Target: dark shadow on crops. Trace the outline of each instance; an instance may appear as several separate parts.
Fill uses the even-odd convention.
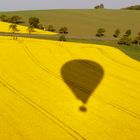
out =
[[[86,107],[86,103],[87,103],[89,98],[91,95],[95,90],[101,81],[103,77],[104,73],[104,71],[102,67],[97,63],[93,61],[87,60],[73,60],[64,64],[61,70],[62,78],[63,76],[64,81],[72,91],[77,98],[77,99],[81,100],[83,104],[79,109],[79,110],[84,112],[87,111]]]

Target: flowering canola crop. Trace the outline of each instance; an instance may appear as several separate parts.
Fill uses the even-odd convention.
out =
[[[9,30],[9,26],[12,25],[10,23],[2,22],[0,20],[0,32],[11,32],[13,31]],[[32,34],[41,34],[52,35],[56,35],[57,33],[46,31],[38,29],[34,29],[34,33],[33,31]],[[19,30],[15,32],[18,33],[27,33],[28,34],[29,33],[27,27],[28,29],[28,27],[20,25],[17,25],[17,30]]]
[[[140,62],[134,60],[127,56],[119,50],[112,47],[92,44],[88,44],[64,42],[52,41],[46,40],[18,38],[18,40],[12,40],[12,37],[0,37],[0,117],[0,140],[7,140],[73,140],[71,139],[82,140],[139,140],[140,136],[140,87]]]

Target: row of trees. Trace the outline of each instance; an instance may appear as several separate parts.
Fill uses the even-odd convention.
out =
[[[19,31],[18,29],[18,25],[16,24],[12,24],[9,26],[9,30],[11,30],[13,34],[13,40],[16,40],[17,39],[17,35],[15,33]],[[65,38],[66,31],[68,34],[67,29],[66,27],[63,27],[59,30],[61,30],[59,38],[59,41],[66,41],[66,36]],[[29,25],[27,29],[30,35],[32,32],[34,32],[34,26],[33,25]]]
[[[135,6],[130,6],[122,9],[131,10],[140,10],[140,5],[133,5]]]
[[[40,19],[36,17],[30,17],[28,20],[29,25],[27,29],[29,33],[30,34],[36,31],[33,29],[38,28],[44,30],[50,31],[53,32],[55,31],[55,29],[53,25],[44,26],[44,25],[40,23]],[[137,44],[140,45],[140,31],[138,34],[135,38],[136,39],[133,39],[130,37],[132,32],[130,31],[132,30],[128,29],[123,36],[119,39],[118,44],[120,44],[129,45],[133,43],[133,44]],[[13,34],[17,31],[18,31],[17,26],[17,24],[25,23],[24,22],[20,16],[16,16],[8,17],[5,15],[1,15],[0,18],[2,21],[7,22],[13,23],[14,24],[10,25],[9,29],[12,30]],[[68,34],[68,29],[67,27],[63,27],[59,29],[59,33],[61,34],[59,40],[62,41],[66,41],[65,33],[66,34]],[[104,36],[105,36],[105,34],[106,30],[103,28],[99,28],[97,31],[96,36],[100,38]],[[120,36],[121,32],[119,29],[116,29],[113,35],[114,38],[118,38]],[[104,8],[104,5],[102,4],[98,5],[97,7],[99,6],[100,8]]]
[[[129,29],[127,30],[126,30],[125,34],[119,39],[118,44],[123,45],[128,45],[135,44],[140,45],[140,31],[138,34],[135,38],[136,39],[133,39],[130,37],[132,33],[133,32]],[[103,28],[99,28],[97,31],[97,32],[96,36],[101,38],[102,37],[105,35],[106,30]],[[113,37],[118,38],[119,37],[121,32],[120,31],[119,29],[116,29],[113,35]]]
[[[53,32],[56,31],[55,27],[52,25],[45,26],[42,24],[40,24],[40,22],[39,18],[35,17],[30,17],[29,20],[29,26],[33,26],[32,27],[41,29]],[[65,27],[63,27],[59,29],[59,33],[68,34],[68,28],[64,26]]]
[[[32,31],[33,32],[34,32],[34,28],[36,28],[44,30],[53,32],[56,31],[55,27],[52,25],[48,25],[46,26],[40,23],[40,19],[36,17],[30,17],[28,20],[28,24],[29,24],[28,28],[30,35]],[[20,16],[15,16],[9,17],[5,15],[1,15],[0,18],[1,21],[6,22],[12,23],[15,24],[19,24],[24,23],[24,22]],[[59,33],[69,34],[68,33],[68,29],[67,27],[63,27],[59,29]]]
[[[18,38],[17,37],[15,33],[16,32],[20,31],[18,29],[18,28],[17,24],[12,24],[9,26],[9,30],[11,30],[13,34],[13,38],[14,40]],[[67,30],[66,31],[66,27],[62,27],[64,28],[61,28],[60,37],[59,36],[59,41],[66,41],[66,38],[64,34],[67,34],[65,33]],[[30,25],[29,25],[27,29],[30,35],[32,32],[34,32],[34,26]],[[67,31],[67,33],[68,33],[68,32]]]
[[[104,9],[104,4],[99,4],[101,5],[97,5],[93,8],[98,9]]]
[[[131,40],[133,39],[130,37],[132,32],[129,28],[128,30],[126,30],[125,34],[119,39],[118,44],[123,45],[128,45],[135,44],[140,45],[140,31],[138,34],[135,38],[136,39]],[[67,32],[68,34],[67,29],[68,28],[64,27],[62,29],[61,27],[60,34],[61,34],[59,38],[59,41],[66,41],[65,33],[66,34]],[[18,38],[14,35],[17,30],[18,32],[17,25],[18,24],[12,24],[9,26],[9,30],[12,30],[13,34],[13,39],[17,39]],[[102,37],[105,35],[106,30],[103,28],[99,28],[97,31],[97,32],[96,36],[101,38]],[[33,31],[34,33],[34,27],[31,23],[31,25],[29,25],[27,29],[30,35]],[[118,38],[120,34],[121,33],[119,29],[116,29],[113,35],[113,37]]]
[[[15,16],[9,17],[5,15],[1,15],[0,18],[1,21],[6,22],[13,23],[17,24],[24,23],[24,22],[20,16]]]
[[[97,37],[101,37],[105,36],[105,34],[106,30],[103,28],[99,28],[97,31],[96,35]],[[118,38],[121,32],[119,29],[116,29],[113,35],[114,38]],[[126,33],[127,34],[131,34],[131,30],[127,30]]]
[[[131,30],[127,30],[125,34],[123,36],[118,42],[118,44],[123,45],[128,45],[135,44],[140,45],[140,31],[137,35],[133,40],[130,35],[131,35]]]
[[[15,33],[19,31],[18,28],[18,24],[24,23],[24,22],[20,16],[15,16],[9,17],[5,15],[1,15],[0,18],[1,21],[5,22],[12,23],[9,27],[9,30],[11,30],[13,34],[13,39],[17,39],[17,35]],[[55,30],[54,26],[52,25],[45,26],[42,24],[40,24],[40,19],[36,17],[30,17],[28,20],[28,22],[29,24],[27,29],[30,35],[33,32],[35,32],[35,28],[36,28],[48,31],[54,32]],[[60,35],[61,34],[59,38],[60,41],[66,41],[65,33],[66,34],[68,34],[68,28],[64,26],[65,27],[61,27],[59,30]]]

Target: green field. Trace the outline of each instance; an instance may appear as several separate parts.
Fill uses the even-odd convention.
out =
[[[140,101],[139,103],[140,95],[140,63],[132,59],[116,48],[105,45],[88,44],[45,40],[26,38],[21,37],[14,41],[11,37],[0,37],[0,92],[1,96],[0,101],[0,140],[139,140],[140,136]]]
[[[140,61],[140,46],[134,45],[127,46],[125,45],[119,45],[118,46],[117,41],[113,40],[109,41],[111,40],[100,40],[86,39],[70,39],[67,41],[73,42],[77,42],[81,43],[80,42],[84,43],[97,44],[102,45],[106,45],[114,47],[120,50],[125,54],[133,59],[137,60],[135,61]]]
[[[140,15],[139,11],[120,10],[41,10],[37,11],[0,12],[0,15],[4,14],[8,16],[20,15],[25,22],[23,26],[19,26],[15,33],[9,30],[10,23],[0,22],[0,91],[1,95],[0,102],[0,140],[140,140],[140,93],[140,45],[131,44],[130,46],[117,44],[119,39],[112,38],[115,29],[119,27],[122,36],[127,29],[132,29],[132,38],[134,38],[140,30],[139,26],[140,20]],[[52,24],[56,27],[57,31],[61,26],[67,26],[70,34],[66,35],[67,41],[58,41],[60,34],[53,34],[39,29],[30,34],[27,32],[28,18],[34,16],[39,18],[42,24]],[[101,27],[106,29],[105,37],[99,38],[95,36],[97,29]],[[13,39],[16,35],[17,39]]]
[[[115,29],[118,28],[121,30],[122,34],[128,29],[132,29],[132,36],[134,36],[139,32],[140,28],[139,29],[140,19],[140,13],[139,11],[119,10],[97,10],[91,9],[87,10],[46,10],[26,11],[6,12],[0,12],[0,15],[5,14],[9,16],[16,15],[22,16],[25,21],[26,26],[28,23],[28,18],[34,16],[40,18],[40,22],[45,25],[52,24],[55,26],[57,31],[58,31],[60,27],[64,26],[68,27],[70,36],[83,36],[85,37],[90,36],[90,37],[95,35],[98,28],[102,27],[106,29],[106,37],[112,37],[112,33],[113,34]]]
[[[121,46],[117,45],[117,41],[112,38],[115,29],[118,28],[121,30],[121,34],[122,36],[127,29],[131,29],[132,31],[132,38],[134,38],[140,30],[139,26],[140,20],[140,15],[139,11],[133,10],[109,10],[105,9],[99,10],[90,9],[88,10],[84,9],[86,10],[81,9],[83,10],[42,10],[24,11],[4,12],[0,12],[0,15],[4,14],[8,16],[18,15],[22,17],[25,22],[23,25],[28,25],[28,18],[34,16],[39,18],[41,23],[45,25],[52,24],[56,27],[57,32],[60,27],[64,26],[68,27],[69,31],[69,33],[67,36],[69,42],[77,42],[88,43],[106,45],[112,46],[119,49],[127,55],[132,58],[138,61],[140,61],[140,47],[138,46]],[[97,29],[101,27],[102,27],[106,29],[105,37],[104,41],[97,40],[94,38],[97,30]],[[58,40],[58,36],[33,36],[33,38],[41,38],[45,39]]]

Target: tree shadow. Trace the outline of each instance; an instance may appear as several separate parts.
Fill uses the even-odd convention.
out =
[[[64,81],[72,91],[77,98],[77,99],[81,100],[83,104],[79,109],[81,111],[85,112],[87,111],[86,106],[86,104],[88,100],[91,95],[95,90],[101,81],[103,77],[104,73],[104,71],[102,67],[97,63],[93,61],[87,60],[83,60],[79,59],[77,60],[73,60],[66,63],[62,66],[61,71],[62,76]]]

